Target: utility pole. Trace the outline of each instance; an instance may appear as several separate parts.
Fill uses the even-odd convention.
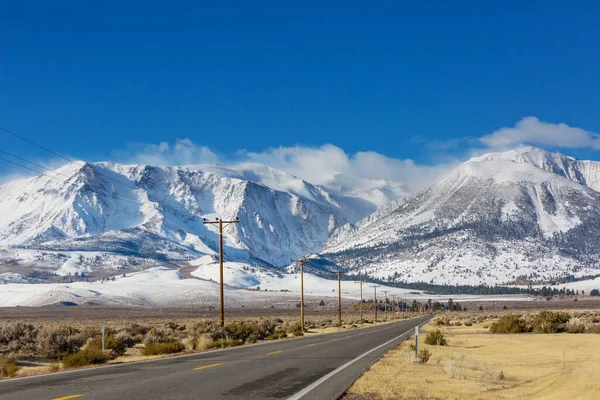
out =
[[[377,319],[378,312],[377,295],[377,290],[376,290],[379,285],[372,285],[369,287],[373,287],[374,289],[374,294],[375,312],[375,320],[376,324],[378,321],[378,317]]]
[[[337,271],[338,281],[338,314],[339,326],[341,329],[342,325],[342,311],[341,292],[341,271]]]
[[[206,225],[218,225],[219,234],[219,257],[220,279],[220,322],[221,326],[224,326],[224,289],[223,266],[223,223],[228,224],[224,226],[226,227],[230,224],[239,223],[239,218],[234,219],[236,220],[227,221],[217,218],[216,221],[208,221],[205,217],[203,224]]]
[[[363,323],[363,283],[365,283],[361,280],[362,281],[355,281],[355,283],[359,283],[360,285],[360,316],[361,326]]]
[[[402,319],[406,318],[405,317],[404,301],[402,297],[400,300],[402,315]]]
[[[391,298],[392,296],[392,320],[396,319],[395,318],[395,301],[396,295],[392,295]]]
[[[301,332],[304,333],[305,322],[304,303],[304,294],[303,273],[303,267],[305,262],[311,262],[304,257],[296,261],[292,259],[289,261],[297,263],[300,265],[300,270],[301,292],[301,322],[300,320],[301,326]]]
[[[381,291],[385,294],[384,309],[385,307],[385,317],[386,323],[388,320],[388,313],[387,300],[388,302],[387,293],[391,292],[388,290],[385,291]]]

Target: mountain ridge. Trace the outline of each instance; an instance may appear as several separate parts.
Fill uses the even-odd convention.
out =
[[[360,182],[352,189],[352,179],[337,177],[338,187],[317,186],[277,169],[251,162],[233,166],[213,165],[191,165],[173,167],[103,162],[69,164],[58,169],[53,177],[41,176],[11,181],[0,186],[0,262],[0,272],[39,271],[45,266],[58,274],[135,269],[142,265],[187,261],[217,254],[218,236],[213,226],[203,226],[203,218],[240,218],[240,223],[225,228],[225,258],[235,263],[270,268],[288,267],[290,259],[316,253],[324,268],[348,268],[353,274],[365,274],[392,282],[419,281],[443,284],[506,284],[521,279],[542,280],[569,274],[592,275],[598,272],[600,255],[593,243],[600,238],[600,175],[600,164],[526,146],[505,152],[489,153],[469,159],[422,192],[404,197],[401,184],[386,181]],[[377,208],[378,201],[389,197],[397,198]]]

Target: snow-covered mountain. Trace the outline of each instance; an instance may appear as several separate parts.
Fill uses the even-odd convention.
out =
[[[116,264],[125,268],[143,260],[187,260],[218,253],[218,236],[215,226],[203,225],[203,218],[239,219],[239,224],[228,225],[225,230],[225,254],[228,259],[266,266],[286,266],[290,258],[321,251],[324,243],[336,228],[363,218],[375,210],[375,204],[361,198],[341,195],[301,180],[284,172],[256,164],[246,164],[229,167],[206,165],[179,167],[158,167],[146,165],[124,165],[109,163],[71,163],[48,175],[13,181],[0,186],[0,256],[5,268],[7,264],[35,267],[49,266],[60,273],[73,272],[86,272],[107,264]],[[137,261],[128,262],[124,257]]]
[[[215,226],[203,224],[203,218],[239,218],[239,223],[225,227],[225,255],[234,276],[243,276],[249,287],[261,285],[260,275],[283,278],[295,268],[287,268],[290,259],[318,253],[318,261],[309,267],[316,274],[338,267],[350,268],[353,272],[396,281],[422,281],[443,284],[496,284],[513,282],[521,277],[537,280],[573,275],[600,275],[600,163],[580,160],[530,147],[502,153],[490,153],[467,161],[428,189],[410,198],[401,184],[387,181],[358,181],[339,176],[324,186],[316,186],[282,171],[252,163],[231,166],[209,165],[166,167],[104,163],[71,163],[46,176],[22,179],[0,185],[0,277],[11,282],[50,277],[52,282],[61,282],[61,276],[83,272],[96,278],[127,271],[151,269],[155,267],[184,268],[186,276],[210,277],[207,271],[214,267],[219,244]]]
[[[572,275],[600,274],[600,192],[600,162],[582,161],[530,147],[502,153],[492,153],[469,160],[433,186],[400,205],[393,205],[358,223],[355,228],[348,225],[335,232],[327,244],[323,255],[334,262],[361,273],[397,281],[422,281],[443,284],[484,284],[507,283],[523,276],[534,279]]]

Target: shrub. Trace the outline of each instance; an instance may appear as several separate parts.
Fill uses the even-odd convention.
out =
[[[586,329],[584,324],[578,324],[570,326],[567,332],[570,333],[584,333]]]
[[[195,349],[200,350],[208,350],[214,348],[214,340],[209,336],[204,334],[199,336],[196,339],[195,345]]]
[[[277,320],[265,319],[258,321],[251,321],[235,320],[228,323],[223,327],[213,321],[207,322],[203,322],[195,326],[194,330],[194,334],[198,336],[202,335],[206,335],[214,341],[231,340],[244,343],[253,343],[259,340],[265,340],[275,333],[278,324]]]
[[[95,364],[102,364],[107,361],[107,357],[103,354],[101,350],[94,348],[89,349],[81,350],[75,353],[65,356],[62,360],[63,365],[67,368],[80,367]]]
[[[136,343],[136,342],[132,335],[125,330],[121,330],[123,331],[120,331],[114,335],[115,341],[122,343],[128,348],[133,347]]]
[[[570,318],[569,313],[563,312],[541,311],[535,316],[533,323],[533,328],[536,333],[555,333],[561,331],[565,331],[566,329],[564,325],[569,322]]]
[[[429,345],[447,346],[447,340],[439,329],[438,329],[428,333],[425,338],[425,343]]]
[[[429,350],[425,349],[420,349],[422,350],[419,350],[418,358],[420,363],[424,364],[427,363],[431,356],[431,352]]]
[[[434,320],[434,324],[438,326],[446,326],[450,325],[450,319],[446,316],[440,316]]]
[[[267,337],[267,340],[275,340],[288,337],[286,336],[288,335],[284,332],[277,332],[272,334]]]
[[[600,325],[598,324],[593,324],[588,327],[588,331],[589,333],[600,334]]]
[[[530,332],[531,329],[525,320],[522,319],[520,315],[509,314],[504,316],[498,321],[491,324],[490,328],[490,332],[497,333],[517,333]]]
[[[139,335],[143,337],[145,335],[150,331],[150,328],[140,325],[136,323],[132,323],[128,325],[127,325],[125,329],[125,331],[131,335],[133,337],[135,337]]]
[[[8,356],[4,356],[0,355],[0,377],[10,377],[14,376],[19,369],[18,364],[18,360],[16,357]]]
[[[295,336],[303,336],[302,328],[300,323],[294,323],[288,326],[287,325],[285,332],[288,334],[292,334]]]
[[[115,335],[109,334],[105,336],[105,350],[111,350],[119,356],[125,354],[127,347],[124,341],[123,341]],[[102,335],[97,335],[87,344],[86,348],[102,350]]]
[[[155,344],[171,342],[175,341],[174,334],[173,330],[157,328],[152,328],[148,333],[144,339],[143,344],[147,346]]]
[[[177,342],[154,343],[147,345],[143,350],[143,355],[147,356],[177,353],[183,351],[184,347],[183,344],[177,341]]]
[[[66,355],[76,353],[80,348],[82,344],[82,340],[78,335],[79,331],[71,327],[52,327],[41,331],[38,336],[37,341],[37,347],[40,354],[44,357],[51,359],[60,359]]]
[[[36,348],[36,342],[38,331],[33,325],[20,322],[18,322],[13,325],[11,325],[0,327],[0,346],[6,346],[6,348],[9,352],[28,353],[34,353]]]

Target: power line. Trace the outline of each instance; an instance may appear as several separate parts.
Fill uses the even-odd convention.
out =
[[[0,129],[14,136],[35,146],[39,148],[55,155],[65,160],[70,162],[74,162],[74,161],[64,156],[36,143],[5,128],[0,126]]]
[[[35,166],[54,173],[62,175],[66,177],[70,177],[69,176],[62,173],[43,166],[39,164],[33,162],[10,153],[2,150],[0,150],[0,152],[7,155],[15,158],[28,163]]]
[[[22,140],[43,150],[60,158],[73,163],[81,165],[85,165],[85,163],[69,158],[58,153],[34,142],[5,128],[0,125],[0,130],[1,130]],[[112,178],[94,169],[94,170],[98,175],[102,176],[107,179],[112,181],[134,189],[138,189],[137,186],[130,185],[126,183]]]
[[[35,174],[40,174],[46,176],[51,179],[55,179],[55,178],[46,174],[28,167],[21,164],[17,163],[14,162],[1,157],[0,156],[0,160],[1,160],[6,162],[20,167],[31,171],[37,173]]]

